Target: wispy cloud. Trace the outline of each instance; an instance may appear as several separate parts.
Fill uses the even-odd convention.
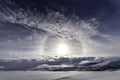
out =
[[[101,47],[106,46],[100,41],[92,38],[96,36],[102,38],[103,42],[109,39],[109,35],[104,34],[98,31],[97,28],[99,24],[99,22],[94,18],[93,18],[89,20],[83,20],[76,16],[74,16],[68,17],[63,14],[62,13],[49,10],[48,10],[47,14],[33,12],[28,9],[18,8],[13,9],[9,7],[10,6],[15,7],[17,4],[9,2],[2,2],[1,4],[0,2],[0,7],[3,7],[0,10],[0,21],[5,22],[7,22],[15,24],[19,24],[23,26],[28,29],[31,28],[29,29],[33,28],[37,30],[42,30],[46,31],[49,35],[56,36],[69,40],[76,40],[80,42],[82,44],[83,48],[88,48],[86,49],[90,50],[89,47],[91,47],[91,46],[96,48],[97,47]],[[38,33],[34,33],[33,32],[34,36],[38,37],[39,35]],[[31,39],[31,37],[27,37],[27,39]],[[50,37],[52,36],[48,36],[48,38]],[[8,5],[9,3],[9,6]],[[94,52],[94,49],[93,50]]]

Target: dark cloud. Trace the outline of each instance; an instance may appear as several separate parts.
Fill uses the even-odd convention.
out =
[[[46,32],[42,30],[37,30],[33,28],[27,28],[27,26],[23,26],[18,24],[7,23],[5,22],[1,22],[0,25],[0,36],[1,40],[4,40],[2,41],[7,40],[14,40],[12,41],[16,40],[15,41],[19,40],[23,40],[30,36],[33,36],[31,37],[31,40],[34,40],[34,38],[32,38],[33,37],[35,36],[33,35],[36,31],[36,34],[45,34]]]
[[[112,2],[112,0],[90,0],[92,1],[86,0],[63,0],[65,1],[57,0],[39,0],[41,1],[37,0],[19,0],[21,1],[15,0],[7,0],[7,2],[6,0],[7,4],[12,4],[14,3],[18,5],[10,6],[12,9],[16,9],[13,7],[20,8],[28,9],[29,8],[30,10],[35,12],[35,10],[38,12],[42,12],[47,13],[47,11],[48,9],[56,11],[62,12],[68,15],[73,14],[79,15],[79,17],[84,18],[97,17],[104,18],[104,19],[116,12],[117,9],[118,11],[118,8],[115,3]],[[5,0],[1,0],[3,1]]]

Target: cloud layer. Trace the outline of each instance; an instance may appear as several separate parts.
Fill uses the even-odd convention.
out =
[[[8,23],[17,24],[16,27],[19,25],[25,28],[25,30],[22,29],[25,33],[28,29],[28,33],[30,34],[19,32],[23,34],[19,34],[21,35],[24,35],[25,40],[23,40],[23,37],[19,38],[20,41],[21,39],[21,43],[25,43],[29,40],[31,39],[31,41],[27,43],[32,43],[32,40],[36,39],[35,42],[40,43],[36,46],[41,49],[40,50],[38,49],[36,51],[36,53],[43,53],[44,51],[45,43],[49,42],[50,41],[51,43],[54,41],[49,40],[54,36],[60,38],[65,39],[69,42],[70,42],[74,41],[75,43],[78,42],[82,45],[78,46],[75,47],[78,47],[83,48],[83,53],[89,54],[89,56],[95,54],[97,55],[97,53],[109,53],[109,47],[105,47],[110,43],[106,43],[110,41],[111,41],[110,38],[113,38],[109,35],[107,35],[102,33],[98,30],[98,26],[100,25],[99,21],[95,18],[84,20],[81,18],[73,14],[72,16],[67,16],[63,13],[58,11],[51,10],[46,8],[46,13],[42,12],[38,12],[38,10],[35,6],[35,10],[37,11],[31,11],[33,10],[29,9],[29,6],[25,6],[25,8],[21,7],[20,5],[15,2],[11,2],[11,0],[7,0],[7,1],[2,0],[0,4],[1,9],[0,10],[0,21],[5,23],[8,24]],[[10,36],[18,33],[13,33],[10,32],[2,29],[3,33],[8,33],[7,35],[10,33],[11,33]],[[9,43],[12,40],[10,40],[12,37],[9,37]],[[21,48],[21,52],[26,53],[24,50],[23,52]],[[50,56],[52,54],[47,54],[47,56]],[[34,46],[31,48],[36,48]],[[49,48],[48,46],[50,45],[47,45],[48,49]],[[2,44],[4,43],[6,42],[2,42]],[[43,30],[43,33],[39,33],[42,32]],[[13,37],[15,38],[17,38],[18,37]],[[17,29],[16,32],[18,32]],[[24,47],[25,45],[25,44],[23,45]],[[22,45],[18,45],[21,46],[23,46]],[[33,50],[30,48],[29,48],[29,49]],[[8,38],[3,38],[6,39]],[[55,37],[54,39],[56,39]],[[25,35],[26,34],[28,35]],[[43,36],[44,35],[46,36]],[[18,40],[17,41],[18,43]],[[7,52],[7,49],[6,50]],[[17,49],[16,50],[17,52]]]

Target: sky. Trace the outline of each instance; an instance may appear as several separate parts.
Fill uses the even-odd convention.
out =
[[[120,38],[120,26],[119,28],[120,22],[119,24],[120,18],[120,4],[119,6],[120,1],[118,0],[63,0],[10,0],[0,0],[0,58],[31,58],[48,57],[48,56],[52,57],[56,56],[61,57],[65,55],[59,55],[56,50],[59,46],[59,45],[64,44],[63,48],[66,44],[69,49],[69,54],[68,52],[67,56],[79,57],[94,56],[106,57],[104,56],[120,56],[120,42],[119,44]]]

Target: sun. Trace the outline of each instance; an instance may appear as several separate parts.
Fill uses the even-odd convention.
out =
[[[62,43],[58,45],[56,51],[57,49],[57,52],[59,56],[63,56],[68,55],[69,51],[69,48],[67,44],[63,43]]]

